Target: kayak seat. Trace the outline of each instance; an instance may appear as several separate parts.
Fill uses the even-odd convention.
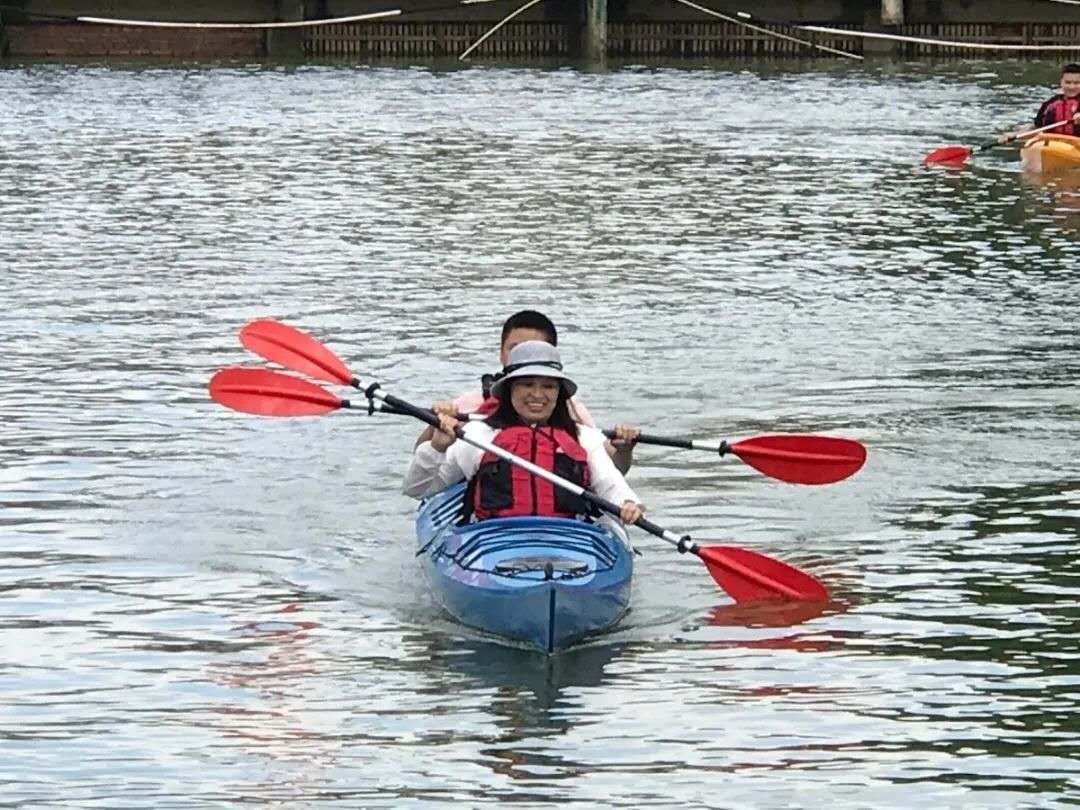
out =
[[[567,579],[582,576],[589,573],[590,568],[588,563],[578,560],[554,557],[546,555],[536,555],[538,556],[517,558],[500,562],[494,566],[494,573],[505,576],[513,576],[540,571],[551,571],[550,577],[554,579]]]

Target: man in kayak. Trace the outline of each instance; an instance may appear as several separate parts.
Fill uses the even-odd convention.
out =
[[[512,348],[526,341],[544,341],[557,347],[557,331],[553,322],[546,316],[536,310],[522,310],[510,316],[503,324],[500,342],[500,364],[506,366]],[[491,387],[496,375],[483,375],[481,387],[464,393],[454,399],[437,401],[431,406],[435,412],[453,415],[483,412],[493,409],[496,404],[491,395]],[[632,467],[634,443],[641,430],[635,426],[619,423],[614,429],[616,435],[613,440],[605,442],[605,447],[619,470],[624,474]],[[585,405],[573,396],[569,401],[570,412],[576,422],[595,428],[595,422]],[[428,427],[421,433],[416,442],[417,447],[423,442],[432,440],[433,428]]]
[[[1080,64],[1068,64],[1062,70],[1060,81],[1060,93],[1055,95],[1042,104],[1035,118],[1034,129],[1045,127],[1060,121],[1062,125],[1049,131],[1053,133],[1080,137]],[[999,143],[1009,143],[1022,135],[1022,131],[1003,134],[999,139]]]
[[[484,419],[460,423],[452,414],[440,413],[440,429],[416,448],[404,480],[403,493],[418,498],[428,497],[461,480],[470,481],[465,497],[466,513],[478,519],[530,515],[571,518],[590,513],[587,503],[577,495],[471,444],[456,441],[455,429],[462,426],[466,434],[496,445],[620,506],[620,519],[631,524],[643,515],[643,507],[605,449],[603,432],[575,420],[568,405],[578,386],[563,371],[558,349],[546,341],[532,340],[517,344],[510,352],[502,375],[493,383],[491,393],[499,400],[496,410]]]

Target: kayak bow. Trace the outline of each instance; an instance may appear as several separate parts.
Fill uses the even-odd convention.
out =
[[[463,624],[504,639],[551,655],[617,623],[628,610],[634,555],[621,528],[606,521],[600,524],[557,518],[529,517],[500,518],[458,526],[465,488],[461,482],[422,502],[416,520],[418,556],[435,598],[452,617]]]

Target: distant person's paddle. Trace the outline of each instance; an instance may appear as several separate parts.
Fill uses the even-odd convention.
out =
[[[981,152],[1003,144],[997,140],[993,140],[982,144],[976,147],[956,146],[947,146],[936,149],[929,153],[923,160],[923,165],[958,165],[965,162],[976,152]],[[1009,139],[1009,142],[1062,126],[1065,122],[1057,122],[1040,128],[1017,133]]]

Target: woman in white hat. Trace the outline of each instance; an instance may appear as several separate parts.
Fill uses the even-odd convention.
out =
[[[634,523],[642,514],[642,506],[604,448],[605,437],[598,429],[574,422],[567,403],[578,387],[563,371],[558,350],[547,342],[535,340],[521,343],[512,349],[502,374],[492,387],[492,394],[499,399],[499,407],[485,420],[466,423],[463,429],[471,436],[485,440],[622,506],[620,516],[625,523]],[[440,415],[441,429],[416,449],[405,477],[403,492],[416,498],[427,497],[460,480],[470,481],[465,500],[466,513],[478,519],[527,515],[575,517],[590,511],[582,498],[484,450],[456,440],[454,430],[462,423],[445,413]]]

